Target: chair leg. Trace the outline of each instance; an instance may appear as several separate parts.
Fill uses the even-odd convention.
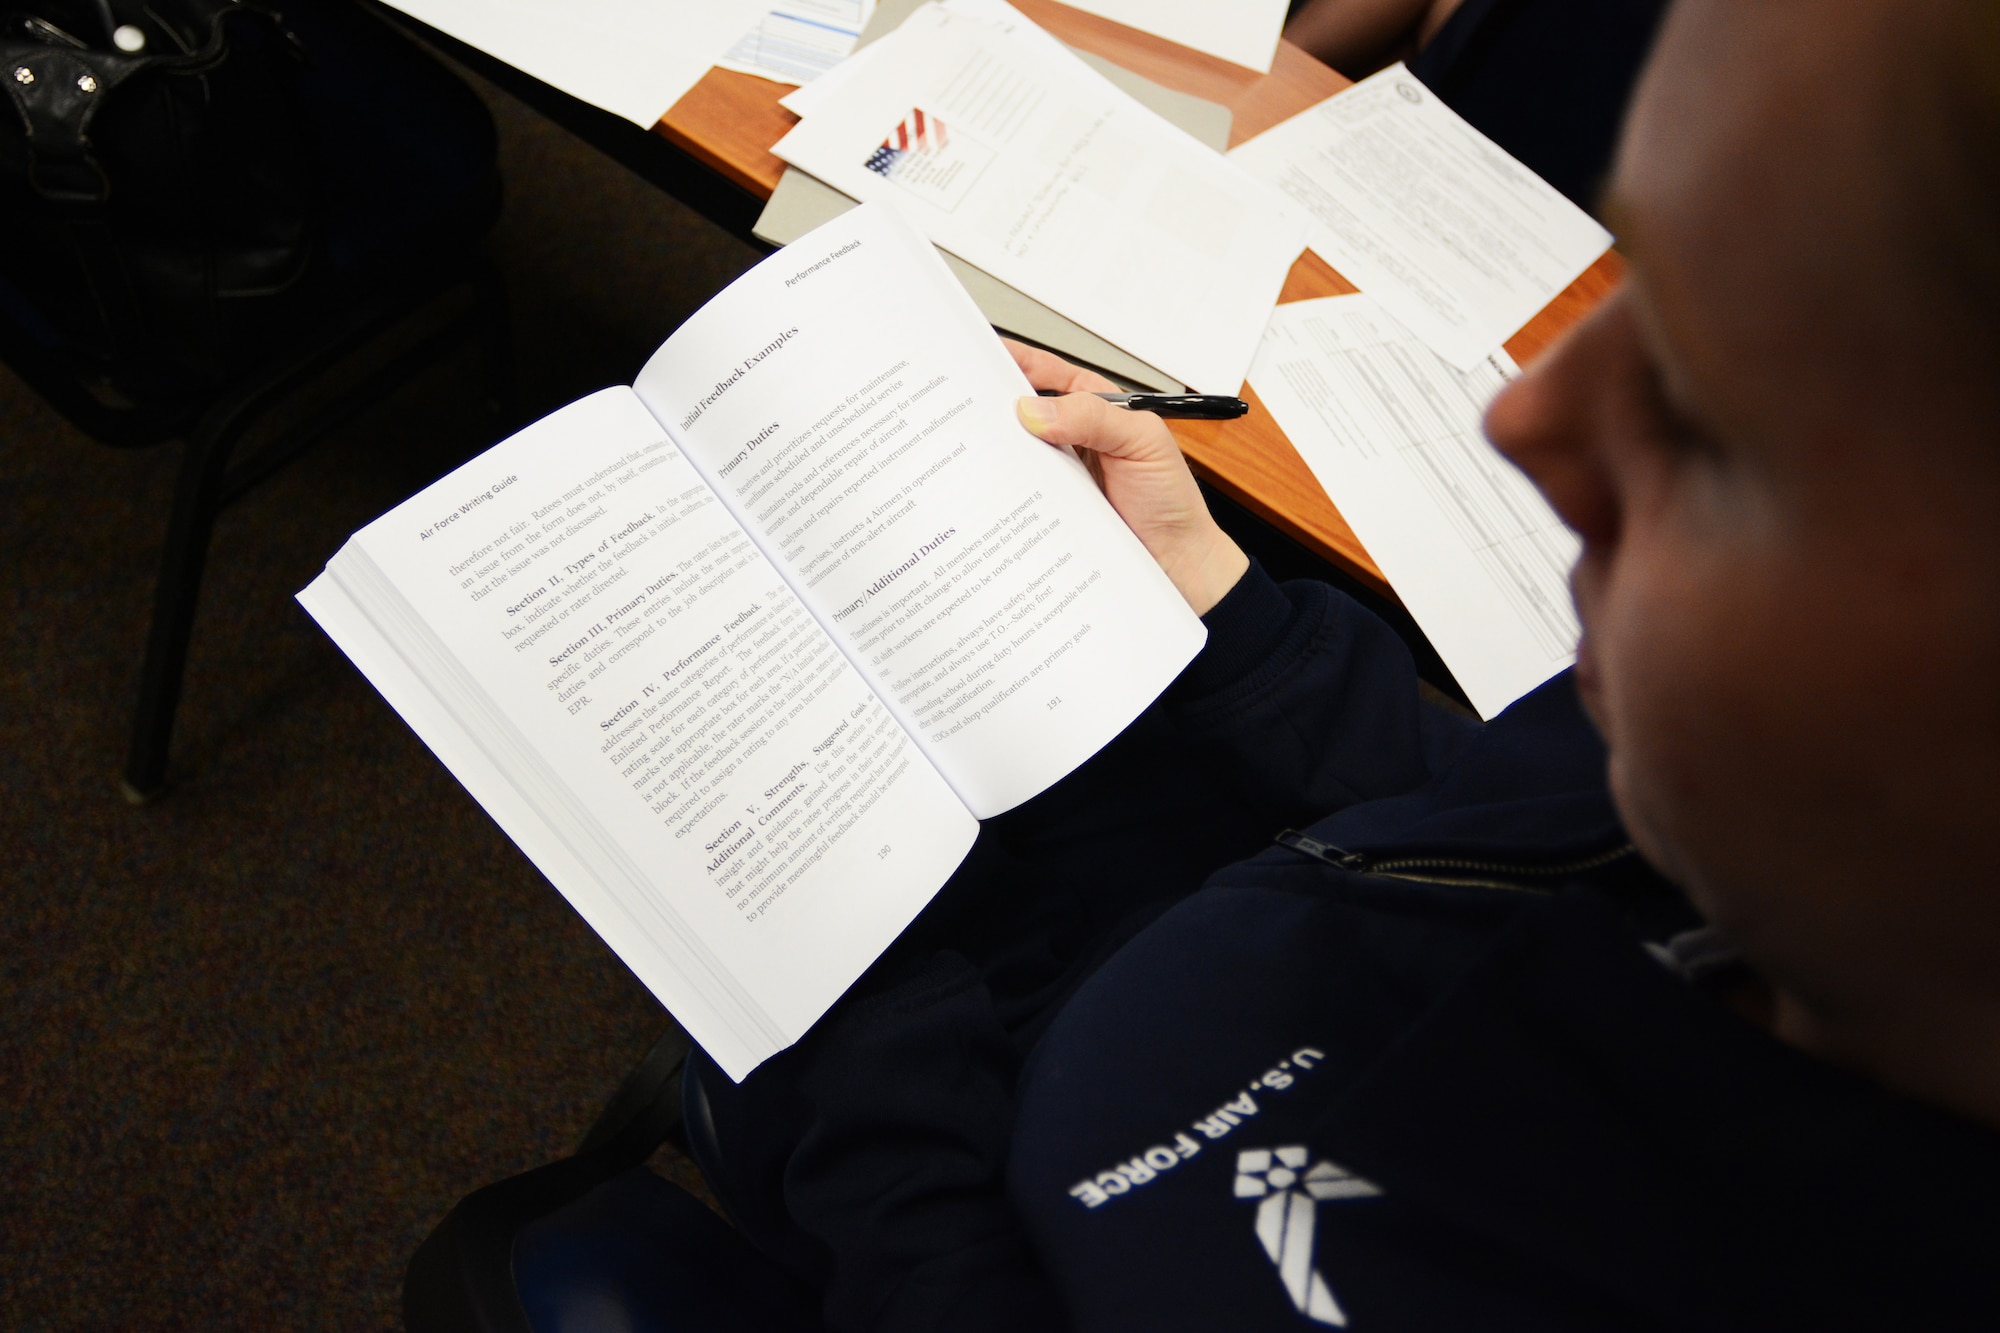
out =
[[[227,469],[238,441],[270,406],[373,334],[356,333],[350,344],[325,350],[268,380],[243,387],[214,406],[188,435],[158,581],[130,747],[121,786],[127,800],[143,806],[159,798],[166,790],[167,760],[202,577],[215,520],[226,504],[465,337],[462,324],[446,330],[395,362],[294,439],[271,446],[232,476]],[[515,425],[511,334],[504,280],[490,261],[480,260],[471,271],[487,392],[506,429]]]
[[[680,1126],[682,1093],[681,1075],[692,1041],[677,1024],[670,1024],[667,1032],[651,1048],[640,1064],[627,1074],[584,1137],[576,1156],[603,1156],[621,1169],[642,1163]]]
[[[213,528],[222,504],[224,478],[229,458],[248,421],[234,412],[211,413],[187,438],[159,572],[130,745],[121,787],[128,802],[149,804],[165,793],[168,752],[182,685],[188,647]]]

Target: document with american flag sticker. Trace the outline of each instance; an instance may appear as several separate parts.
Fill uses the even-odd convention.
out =
[[[865,164],[868,170],[939,209],[953,212],[965,199],[983,172],[994,160],[995,152],[968,133],[949,131],[940,118],[913,107],[869,155]]]
[[[1283,197],[1140,103],[1006,6],[992,0],[982,5],[925,5],[891,34],[787,104],[803,109],[804,119],[772,149],[777,156],[855,199],[891,202],[939,246],[1199,392],[1235,393],[1242,383],[1285,278],[1306,243],[1306,217]]]

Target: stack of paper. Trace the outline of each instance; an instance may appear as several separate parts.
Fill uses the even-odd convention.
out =
[[[890,203],[942,247],[1200,392],[1233,392],[1241,385],[1283,281],[1304,244],[1305,219],[1281,198],[1116,87],[1000,0],[948,0],[921,8],[897,30],[784,100],[804,121],[773,148],[776,155],[850,196]]]
[[[1611,236],[1583,211],[1449,109],[1399,63],[1239,146],[1229,156],[1248,173],[1280,190],[1312,214],[1311,248],[1462,371],[1476,366],[1571,283],[1611,245]]]
[[[1579,544],[1532,485],[1485,440],[1480,423],[1485,407],[1518,369],[1503,350],[1463,372],[1435,355],[1366,294],[1281,305],[1274,315],[1250,378],[1255,391],[1326,490],[1482,715],[1489,717],[1572,662],[1580,632],[1566,584]]]
[[[716,62],[758,19],[770,0],[389,0],[396,8],[567,93],[650,129]]]
[[[1362,290],[1363,294],[1288,305],[1275,312],[1251,377],[1253,386],[1481,713],[1489,717],[1573,661],[1579,631],[1566,584],[1579,544],[1538,493],[1483,437],[1483,410],[1516,369],[1502,345],[1604,253],[1612,238],[1594,220],[1450,110],[1398,64],[1238,147],[1231,160],[1311,212],[1310,246]]]

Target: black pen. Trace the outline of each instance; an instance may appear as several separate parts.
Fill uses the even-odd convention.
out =
[[[1248,404],[1240,398],[1221,395],[1104,392],[1093,395],[1111,404],[1135,411],[1146,411],[1170,418],[1227,420],[1241,417],[1249,411]],[[1038,391],[1040,396],[1051,397],[1063,396],[1063,391],[1044,389]]]

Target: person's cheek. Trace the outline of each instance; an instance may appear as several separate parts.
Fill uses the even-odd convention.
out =
[[[1589,608],[1597,712],[1609,752],[1613,798],[1634,840],[1655,866],[1702,898],[1716,868],[1738,862],[1742,838],[1757,836],[1749,814],[1769,780],[1767,720],[1755,706],[1768,679],[1770,641],[1783,634],[1753,562],[1715,519],[1688,465],[1637,442],[1622,468],[1624,529],[1614,560],[1579,572]]]
[[[1687,761],[1701,751],[1699,712],[1694,706],[1701,689],[1682,658],[1683,613],[1649,575],[1644,559],[1626,559],[1617,566],[1580,564],[1576,577],[1578,599],[1589,626],[1588,644],[1579,675],[1579,693],[1606,743],[1610,794],[1628,831],[1647,859],[1674,879],[1686,870],[1686,859],[1679,830],[1686,806],[1699,801],[1698,770]],[[1643,531],[1639,551],[1620,554],[1645,556]]]

